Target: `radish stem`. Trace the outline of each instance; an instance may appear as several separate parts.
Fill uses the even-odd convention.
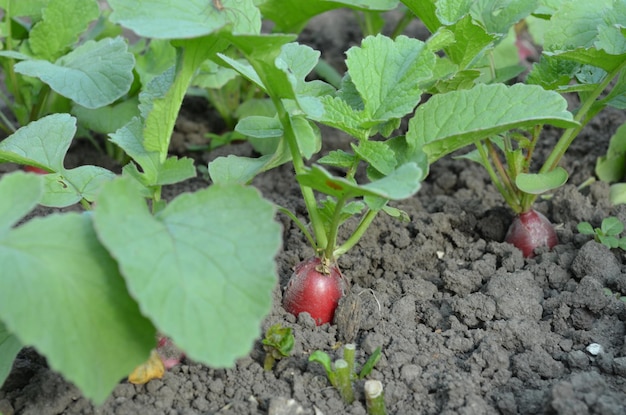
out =
[[[335,386],[338,390],[346,403],[351,404],[354,400],[354,394],[351,381],[351,377],[352,373],[348,364],[345,359],[339,359],[335,361],[335,378],[336,384]]]
[[[364,385],[365,396],[366,398],[367,411],[369,415],[385,415],[387,414],[384,400],[383,387],[381,382],[377,380],[367,380]]]

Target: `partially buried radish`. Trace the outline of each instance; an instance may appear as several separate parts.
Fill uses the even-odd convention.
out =
[[[50,173],[44,169],[35,166],[29,165],[25,165],[23,168],[24,171],[27,172],[43,175]]]
[[[541,247],[547,247],[551,249],[559,242],[556,233],[552,224],[545,216],[538,212],[532,209],[528,211],[520,214],[515,218],[508,231],[505,237],[505,241],[512,244],[522,251],[524,257],[531,258],[534,256],[534,249]]]
[[[344,282],[340,271],[336,264],[321,259],[315,256],[300,263],[295,267],[294,272],[287,285],[283,298],[283,305],[286,310],[296,316],[303,312],[308,312],[315,321],[318,326],[332,321],[337,305],[344,292]]]

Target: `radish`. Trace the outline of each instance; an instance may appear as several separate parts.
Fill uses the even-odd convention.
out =
[[[29,165],[25,165],[23,168],[24,171],[27,172],[43,175],[50,173],[44,169],[35,166]]]
[[[534,249],[545,246],[551,249],[558,243],[558,239],[552,223],[542,214],[532,209],[516,216],[516,217],[509,228],[504,241],[512,244],[523,252],[524,257],[530,258],[534,257]]]
[[[308,312],[315,321],[318,326],[332,321],[336,307],[344,292],[344,285],[341,273],[336,264],[325,264],[323,260],[317,257],[312,257],[300,263],[295,267],[294,272],[289,281],[283,297],[283,305],[286,310],[296,316],[303,312]]]

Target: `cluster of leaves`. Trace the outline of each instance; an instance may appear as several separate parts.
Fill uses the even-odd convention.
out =
[[[5,86],[11,96],[0,96],[5,106],[9,108],[18,125],[23,126],[48,114],[61,113],[71,113],[77,116],[85,130],[102,133],[111,133],[137,115],[137,94],[139,90],[139,83],[134,74],[136,60],[126,41],[121,35],[122,29],[113,25],[100,10],[97,2],[81,0],[40,0],[28,1],[2,0],[0,6],[4,12],[0,28],[1,47],[0,60],[5,76]],[[0,126],[7,133],[14,132],[18,128],[3,114]]]
[[[110,141],[123,150],[131,160],[119,176],[98,166],[64,167],[64,158],[77,130],[77,118],[67,113],[54,113],[30,122],[0,143],[0,160],[38,166],[51,173],[41,176],[16,172],[0,179],[0,257],[3,265],[0,286],[0,381],[5,379],[18,352],[23,345],[34,346],[53,367],[96,403],[103,402],[118,382],[149,357],[158,331],[172,338],[190,358],[216,367],[231,366],[236,359],[248,353],[259,333],[260,321],[269,310],[277,276],[273,258],[281,244],[281,228],[275,220],[275,208],[261,197],[258,190],[237,184],[213,186],[166,201],[161,198],[161,187],[191,178],[197,174],[191,160],[168,156],[169,142],[183,97],[199,65],[227,46],[229,37],[260,32],[260,15],[248,0],[241,23],[231,28],[233,17],[199,1],[191,2],[183,13],[166,12],[168,24],[159,24],[159,5],[141,3],[144,9],[138,10],[136,1],[111,0],[111,21],[124,25],[147,37],[159,38],[174,52],[162,71],[157,64],[151,68],[158,73],[140,89],[136,116],[109,136]],[[87,210],[83,213],[61,213],[25,221],[21,220],[37,205],[64,207],[79,203]],[[55,64],[43,64],[42,77],[57,74]],[[157,40],[143,58],[149,61],[163,44]],[[42,64],[29,55],[20,64]],[[76,51],[94,44],[88,41],[74,45]],[[49,0],[50,7],[64,2]],[[195,19],[198,23],[195,27],[186,21]],[[113,41],[126,46],[126,40]]]
[[[600,228],[595,228],[588,222],[582,222],[578,224],[577,229],[582,234],[593,235],[595,241],[604,245],[611,249],[614,248],[621,248],[622,250],[626,250],[626,237],[618,237],[624,230],[624,225],[617,217],[608,217],[602,220]]]
[[[292,329],[284,327],[279,323],[270,327],[267,331],[265,337],[262,341],[263,346],[266,353],[266,357],[264,363],[264,369],[268,371],[272,370],[274,362],[290,355],[295,343],[295,338],[292,333]]]
[[[349,404],[354,401],[354,393],[352,383],[353,381],[363,379],[370,374],[374,367],[381,357],[381,347],[377,348],[362,366],[361,370],[357,372],[355,365],[356,346],[353,344],[346,344],[343,349],[343,357],[332,362],[330,357],[326,352],[319,350],[314,351],[309,358],[309,362],[317,362],[322,365],[332,386],[334,386],[340,393],[343,399]]]

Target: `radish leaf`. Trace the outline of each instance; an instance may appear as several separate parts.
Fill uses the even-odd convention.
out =
[[[190,358],[215,367],[231,366],[236,359],[248,353],[253,342],[258,335],[260,322],[270,309],[273,289],[277,280],[273,258],[281,243],[281,229],[273,219],[274,210],[271,204],[263,200],[255,189],[238,186],[215,186],[176,198],[155,216],[151,215],[143,198],[135,193],[132,182],[125,180],[116,180],[104,186],[98,198],[94,216],[98,236],[118,261],[129,290],[141,305],[143,313],[150,318],[161,332],[170,337]]]
[[[184,7],[180,7],[180,2],[176,0],[154,0],[149,2],[133,0],[110,0],[109,4],[113,10],[110,20],[130,29],[141,36],[158,39],[172,39],[193,38],[207,35],[229,26],[234,34],[254,34],[260,32],[261,24],[261,17],[259,11],[254,5],[253,0],[221,0],[222,10],[218,9],[212,1],[206,0],[185,0]]]
[[[46,358],[52,369],[61,372],[70,381],[77,385],[85,395],[98,404],[103,402],[122,377],[126,376],[133,368],[145,360],[154,344],[155,328],[140,313],[137,305],[129,295],[115,263],[96,238],[89,215],[72,213],[35,219],[0,235],[0,260],[3,265],[3,288],[0,292],[0,319],[24,346],[33,346]],[[19,194],[32,194],[34,202],[40,195],[37,178],[19,173],[4,178],[0,183],[0,193],[4,195]],[[13,214],[2,216],[2,227],[6,228],[19,209],[25,215],[27,206],[20,204],[13,208]],[[16,292],[22,293],[20,297],[15,296]]]
[[[432,77],[432,70],[435,64],[435,55],[425,47],[424,42],[404,36],[399,36],[394,40],[382,35],[364,38],[360,47],[354,47],[348,50],[346,63],[349,69],[351,78],[364,103],[364,109],[368,119],[386,121],[393,118],[399,118],[411,112],[421,99],[421,85]]]
[[[63,161],[76,131],[76,119],[67,114],[53,114],[31,123],[19,129],[13,134],[0,142],[0,159],[6,161],[37,166],[50,171],[60,171],[63,167]]]
[[[29,45],[35,57],[49,61],[53,61],[66,52],[71,46],[77,42],[81,33],[86,30],[90,22],[97,19],[99,14],[98,3],[92,0],[52,0],[45,5],[42,11],[42,20],[35,24],[29,34]]]
[[[540,194],[550,190],[553,190],[561,186],[567,182],[568,174],[566,170],[561,167],[558,167],[547,173],[519,173],[516,178],[515,181],[516,186],[522,191],[531,194]]]
[[[297,175],[297,180],[301,185],[310,187],[323,193],[337,198],[341,197],[376,196],[391,200],[408,198],[419,190],[422,176],[421,170],[416,163],[406,163],[395,170],[383,178],[363,185],[359,185],[347,179],[333,176],[325,169],[318,165],[314,165],[304,173]]]
[[[15,64],[15,71],[22,74],[38,78],[59,94],[66,97],[87,108],[97,108],[111,103],[121,97],[129,91],[133,78],[132,70],[135,62],[132,54],[127,51],[127,43],[122,37],[112,38],[106,38],[97,42],[89,41],[79,46],[53,63],[43,60],[26,60]]]
[[[45,192],[40,202],[45,206],[64,207],[77,203],[82,199],[92,202],[102,183],[113,179],[116,175],[108,170],[97,166],[85,165],[72,169],[66,170],[63,165],[64,159],[76,131],[76,119],[67,114],[53,114],[33,122],[21,128],[0,143],[0,159],[22,164],[31,165],[42,168],[53,173],[44,176]]]
[[[418,107],[413,118],[409,121],[409,129],[406,136],[409,145],[418,148],[422,145],[431,162],[479,140],[517,128],[525,128],[542,124],[551,124],[563,128],[577,126],[571,114],[566,109],[567,103],[563,97],[552,91],[547,91],[540,87],[518,84],[508,87],[502,84],[485,85],[481,84],[469,90],[455,91],[434,96],[426,103]]]

